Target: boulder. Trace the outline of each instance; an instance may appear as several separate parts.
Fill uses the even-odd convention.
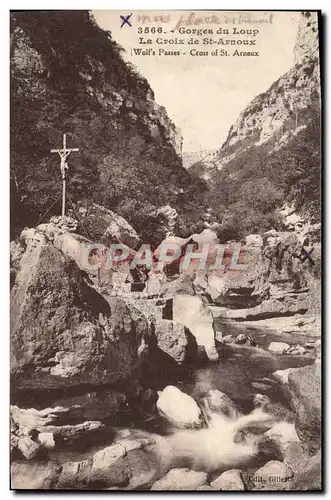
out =
[[[301,441],[307,445],[310,453],[314,454],[320,449],[321,443],[321,376],[315,365],[300,368],[290,373],[288,379],[288,385],[290,393],[291,404],[295,412],[295,424],[298,435]]]
[[[155,323],[155,334],[157,346],[160,350],[172,358],[179,365],[183,364],[189,351],[190,344],[188,338],[189,333],[183,325],[175,321],[164,319],[157,319]]]
[[[207,474],[204,472],[199,472],[191,470],[187,468],[182,468],[180,469],[173,469],[169,471],[166,475],[154,483],[152,487],[151,486],[151,491],[174,491],[179,490],[188,491],[192,491],[196,490],[201,486],[205,484],[207,480]]]
[[[299,471],[305,469],[309,465],[311,458],[307,452],[306,448],[304,444],[299,442],[293,442],[288,445],[285,451],[284,456],[284,462],[294,471],[295,477]]]
[[[238,410],[234,402],[224,393],[218,390],[210,390],[203,399],[204,404],[210,411],[220,413],[232,419],[238,418],[242,414]]]
[[[284,454],[286,450],[290,443],[299,443],[299,438],[296,431],[293,423],[286,422],[282,421],[277,423],[269,430],[264,434],[268,437],[276,444],[283,454]]]
[[[188,328],[189,330],[195,338],[198,346],[203,346],[209,359],[213,361],[218,360],[218,354],[215,345],[215,336],[212,313],[203,301],[200,296],[176,295],[173,299],[173,320]]]
[[[91,276],[98,274],[98,270],[90,254],[90,251],[92,247],[92,242],[83,236],[73,233],[56,233],[51,240],[51,241],[55,247],[61,251],[68,259],[74,260],[78,267],[82,270],[87,272]],[[100,258],[100,266],[102,261]]]
[[[290,488],[294,491],[322,491],[322,482],[321,459],[321,451],[317,452],[313,457],[309,457],[309,462],[301,465]]]
[[[160,271],[164,271],[168,275],[174,274],[178,274],[179,270],[180,262],[182,255],[184,255],[186,247],[190,239],[191,238],[183,238],[172,236],[167,236],[161,243],[154,252],[153,257],[157,263],[157,267]],[[176,251],[179,247],[180,252]]]
[[[212,274],[208,276],[207,286],[206,290],[209,294],[213,301],[213,302],[221,305],[225,305],[222,300],[220,302],[220,299],[227,290],[228,288],[226,279],[219,276],[215,274]]]
[[[41,448],[40,444],[38,444],[34,441],[28,436],[22,436],[18,438],[17,447],[24,457],[28,460],[35,458],[39,453]]]
[[[49,450],[54,448],[55,446],[54,434],[51,432],[42,432],[38,434],[38,442],[45,448]]]
[[[227,491],[242,491],[246,490],[241,470],[237,469],[232,469],[222,473],[217,479],[216,479],[211,483],[211,487],[216,490]]]
[[[11,488],[15,490],[23,490],[30,489],[28,490],[51,489],[56,488],[57,483],[62,467],[53,462],[43,463],[33,463],[13,462],[11,465]]]
[[[286,384],[288,383],[288,380],[289,374],[297,370],[299,368],[287,368],[289,369],[279,370],[275,371],[273,374],[274,378],[275,378],[281,382],[281,383]]]
[[[249,347],[253,347],[256,346],[256,343],[253,338],[251,334],[248,334],[242,333],[238,335],[235,340],[234,343],[238,345],[244,345]]]
[[[162,392],[159,397],[156,404],[160,415],[170,421],[175,427],[184,428],[198,428],[202,426],[203,422],[203,416],[201,411],[197,404],[192,397],[184,393],[174,386],[167,386]]]
[[[252,477],[253,490],[265,490],[269,491],[278,490],[289,490],[291,486],[290,484],[293,479],[294,474],[292,470],[284,463],[279,461],[274,460],[269,462],[255,472],[253,478]]]
[[[195,295],[192,278],[188,275],[182,274],[176,279],[171,281],[165,282],[161,291],[162,296],[166,299],[173,298],[176,294],[185,295]]]
[[[100,294],[86,284],[83,274],[76,265],[51,244],[34,240],[32,236],[21,261],[21,265],[11,295],[11,376],[13,391],[27,389],[46,389],[85,384],[96,384],[114,383],[130,376],[139,361],[137,352],[142,336],[148,329],[147,320],[142,314],[115,298],[108,303]]]
[[[95,241],[101,240],[105,243],[122,243],[133,249],[138,249],[140,242],[140,238],[135,230],[124,218],[100,205],[94,203],[87,208],[83,203],[79,203],[75,206],[82,225],[81,231],[87,232],[89,238]]]
[[[295,476],[292,485],[292,490],[304,491],[309,490],[322,490],[321,465],[321,452],[319,451],[316,455],[312,456],[308,454],[304,444],[300,443],[291,443],[286,450],[284,462],[294,471]]]
[[[156,261],[159,261],[158,267],[170,275],[181,273],[191,275],[194,279],[197,273],[200,276],[206,274],[208,268],[213,265],[214,265],[218,250],[217,246],[218,240],[216,233],[210,229],[205,229],[199,234],[194,234],[187,238],[181,238],[173,236],[169,236],[163,240],[159,247],[155,250],[154,255]],[[188,249],[188,245],[191,245],[192,253],[198,253],[202,251],[204,245],[208,245],[208,251],[203,273],[200,267],[201,260],[195,259],[193,254],[187,266],[185,258]],[[175,256],[172,261],[164,262],[162,264],[162,255]],[[179,248],[180,252],[176,250],[175,247]]]
[[[283,354],[287,352],[290,348],[290,345],[284,342],[273,342],[269,345],[268,349],[270,353],[271,352],[277,354]]]

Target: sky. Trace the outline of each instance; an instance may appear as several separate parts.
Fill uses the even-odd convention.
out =
[[[203,19],[199,25],[187,25],[186,28],[230,29],[230,35],[217,34],[200,36],[189,34],[170,33],[179,23],[184,26],[191,11],[133,11],[92,10],[93,15],[100,27],[112,31],[112,38],[125,49],[123,56],[126,61],[130,61],[142,75],[146,77],[155,95],[156,102],[165,107],[170,118],[181,130],[183,137],[183,152],[219,148],[226,138],[230,127],[236,120],[241,112],[257,94],[264,92],[284,73],[293,66],[293,53],[300,12],[230,12],[216,11],[212,12],[198,11],[194,13],[195,18],[204,16],[208,17],[206,24]],[[231,53],[235,49],[260,52],[258,57],[213,57],[209,54],[216,46],[186,45],[191,36],[195,38],[232,39],[257,39],[254,48],[230,47]],[[185,46],[156,44],[156,38],[168,39],[180,38],[185,39]],[[162,27],[166,34],[137,34],[138,27],[147,28]],[[149,48],[156,49],[156,56],[134,55],[132,48]],[[185,55],[177,56],[158,55],[158,48],[185,51]],[[258,29],[259,33],[254,37],[248,33],[238,37],[233,35],[233,29]],[[189,56],[190,47],[210,51],[208,56]],[[152,39],[153,44],[138,44],[141,36]],[[253,21],[268,20],[268,23],[239,22],[240,17]],[[133,13],[129,20],[131,25],[125,24],[120,16],[126,16]],[[212,14],[217,16],[219,23],[210,24]],[[163,15],[163,22],[154,18]],[[142,22],[142,15],[150,17]],[[228,47],[216,45],[219,50]]]

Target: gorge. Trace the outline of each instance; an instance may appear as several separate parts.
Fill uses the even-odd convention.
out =
[[[293,68],[243,110],[219,150],[198,156],[199,160],[184,169],[181,154],[182,137],[162,106],[158,105],[147,80],[122,58],[121,49],[106,31],[101,30],[89,12],[81,11],[12,12],[11,47],[11,276],[11,485],[12,489],[79,490],[214,491],[282,491],[321,490],[321,263],[319,178],[320,164],[318,24],[316,13],[302,13]],[[65,126],[71,144],[82,152],[70,161],[68,215],[59,217],[59,204],[55,203],[59,186],[47,156]],[[125,250],[126,259],[108,259],[112,245]],[[148,267],[141,253],[142,245],[149,245],[152,266]],[[221,267],[214,267],[222,248]],[[188,26],[200,17],[188,15]],[[176,247],[176,258],[164,259]],[[187,253],[194,257],[183,265]],[[198,256],[205,252],[204,266]]]

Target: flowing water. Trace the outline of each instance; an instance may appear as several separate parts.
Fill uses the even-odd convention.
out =
[[[287,396],[283,386],[271,375],[274,371],[291,367],[298,367],[314,363],[313,355],[272,355],[264,349],[217,343],[217,348],[220,357],[218,362],[212,363],[203,355],[194,360],[183,377],[179,377],[174,385],[195,398],[199,405],[203,406],[202,399],[210,389],[217,389],[227,394],[236,404],[242,416],[236,419],[231,419],[204,408],[207,426],[198,430],[184,430],[174,429],[154,412],[147,419],[131,413],[121,419],[121,428],[115,429],[115,434],[83,450],[62,450],[53,454],[53,458],[63,462],[72,460],[76,461],[91,457],[95,452],[113,443],[115,437],[124,438],[129,434],[129,438],[149,436],[154,439],[153,454],[157,462],[157,473],[151,470],[149,481],[161,476],[173,467],[186,467],[211,473],[215,471],[219,472],[236,467],[251,471],[253,466],[257,467],[268,461],[265,457],[261,460],[261,447],[255,435],[243,442],[236,442],[235,436],[239,430],[254,424],[264,427],[263,432],[271,427],[275,421],[274,417],[254,408],[253,401],[255,393],[266,394],[273,403],[278,403],[288,408]],[[254,339],[265,347],[275,340],[285,340],[276,332],[267,333],[254,329]],[[237,334],[243,331],[242,324],[237,327],[233,323],[221,325],[223,334]],[[291,343],[296,345],[301,339],[291,336]],[[268,460],[276,458],[271,454]],[[304,340],[312,340],[306,336]],[[133,483],[129,488],[135,488]]]

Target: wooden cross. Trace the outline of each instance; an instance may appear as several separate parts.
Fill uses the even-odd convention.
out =
[[[79,151],[79,149],[77,148],[66,148],[66,135],[64,132],[63,137],[63,148],[61,149],[51,149],[51,153],[58,153],[60,156],[60,166],[62,177],[63,182],[62,205],[62,216],[65,216],[65,212],[66,184],[66,171],[68,170],[68,166],[66,162],[66,160],[70,153]]]

